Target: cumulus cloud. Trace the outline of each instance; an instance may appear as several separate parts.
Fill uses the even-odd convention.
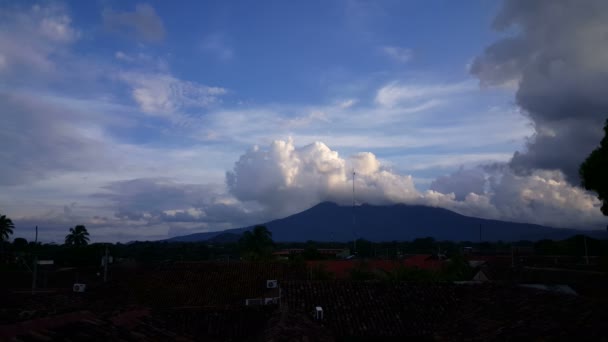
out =
[[[438,178],[427,192],[417,189],[413,177],[395,172],[370,152],[357,153],[345,158],[321,142],[296,147],[292,140],[277,140],[266,146],[255,146],[242,155],[226,175],[226,184],[204,184],[164,178],[137,178],[110,182],[98,189],[87,204],[72,203],[35,216],[19,216],[15,218],[20,226],[44,223],[47,237],[60,240],[69,226],[82,223],[91,228],[98,242],[107,238],[125,241],[144,238],[158,239],[170,236],[248,226],[287,216],[310,207],[322,201],[331,201],[346,205],[352,202],[352,172],[355,171],[356,204],[369,203],[378,205],[400,203],[441,207],[472,216],[573,228],[599,228],[606,222],[599,210],[600,201],[580,188],[570,186],[560,171],[535,171],[531,176],[518,176],[503,164],[471,169],[460,169],[452,175]]]
[[[239,158],[234,167],[226,176],[228,188],[231,194],[241,201],[256,201],[268,209],[284,215],[302,210],[322,201],[332,201],[344,204],[350,202],[352,197],[351,182],[351,170],[355,168],[357,198],[370,203],[388,203],[398,200],[414,199],[418,196],[410,176],[399,176],[383,168],[373,154],[369,153],[358,154],[347,160],[340,157],[338,153],[323,143],[319,142],[296,148],[292,140],[284,141],[278,140],[271,143],[267,149],[255,146]]]
[[[480,79],[481,85],[492,86],[510,83],[517,84],[516,100],[519,105],[534,123],[535,133],[528,143],[526,150],[515,153],[510,165],[521,174],[529,173],[536,169],[561,170],[571,183],[578,183],[578,166],[600,141],[602,124],[608,114],[608,100],[603,89],[608,89],[608,46],[606,38],[608,34],[608,2],[601,0],[574,2],[566,0],[544,1],[507,0],[493,23],[496,30],[509,30],[509,34],[486,48],[485,52],[474,60],[471,66],[471,73]]]
[[[501,174],[500,179],[494,178],[491,185],[492,189],[492,203],[499,209],[502,217],[511,218],[518,221],[539,223],[557,226],[576,226],[588,228],[598,228],[605,220],[600,211],[600,203],[595,196],[578,187],[570,185],[561,171],[549,171],[537,170],[528,176],[520,176],[508,171]]]
[[[430,189],[442,193],[452,193],[455,195],[455,199],[462,200],[471,193],[480,194],[484,194],[486,191],[486,176],[482,169],[480,168],[465,169],[464,167],[460,167],[456,172],[446,176],[440,176],[431,183]]]
[[[473,199],[483,206],[463,206],[458,201],[445,204],[447,208],[466,214],[483,217],[510,221],[534,223],[558,227],[584,228],[588,229],[601,228],[605,223],[605,219],[599,209],[601,204],[595,196],[578,187],[568,183],[564,174],[558,170],[549,171],[541,170],[536,170],[527,175],[518,175],[506,164],[494,164],[470,169],[460,169],[451,175],[440,177],[432,183],[431,188],[440,192],[451,192],[457,194],[456,199],[464,198],[466,203]]]
[[[191,108],[202,108],[207,107],[219,101],[219,97],[226,94],[227,90],[220,87],[212,87],[188,81],[181,80],[167,73],[153,73],[155,74],[130,72],[121,74],[119,78],[131,87],[131,96],[143,112],[153,115],[172,115]]]
[[[148,4],[137,4],[134,12],[126,11],[116,11],[109,9],[104,10],[102,14],[103,22],[106,29],[116,32],[123,32],[134,35],[139,38],[151,42],[156,42],[161,41],[165,38],[166,32],[162,20],[158,15],[153,7]]]
[[[521,222],[528,222],[563,227],[597,228],[605,221],[598,208],[600,203],[594,196],[577,187],[569,185],[561,171],[536,171],[529,176],[519,176],[503,166],[459,170],[451,175],[439,178],[432,185],[430,190],[423,192],[417,189],[411,176],[398,174],[382,164],[374,154],[368,152],[356,154],[348,158],[344,158],[324,144],[319,142],[297,148],[292,140],[277,140],[265,148],[255,146],[240,157],[226,177],[229,192],[237,199],[244,202],[256,202],[276,217],[303,210],[322,201],[332,201],[348,205],[352,200],[352,171],[355,171],[356,203],[384,204],[397,203],[416,204],[443,207],[467,215]]]

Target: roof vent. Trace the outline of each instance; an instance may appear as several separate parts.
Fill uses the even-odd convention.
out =
[[[266,287],[267,285],[267,288],[271,289],[279,287],[278,286],[278,281],[276,280],[267,280]]]
[[[315,319],[318,320],[323,320],[323,308],[319,306],[316,306],[315,309]]]
[[[73,286],[73,292],[78,292],[80,293],[85,292],[86,288],[86,284],[76,283]]]

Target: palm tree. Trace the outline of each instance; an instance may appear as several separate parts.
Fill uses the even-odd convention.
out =
[[[84,225],[78,225],[73,228],[70,228],[70,234],[66,235],[65,240],[65,244],[71,246],[84,246],[88,244],[89,240],[89,234]]]
[[[8,241],[9,235],[13,234],[14,225],[11,219],[7,217],[5,216],[7,215],[1,215],[0,218],[0,241],[5,242],[3,241]]]
[[[4,260],[4,247],[5,241],[8,241],[9,235],[13,234],[14,225],[11,219],[7,217],[5,216],[7,215],[1,215],[0,218],[0,260]]]
[[[272,233],[264,226],[259,225],[254,227],[253,231],[248,231],[244,232],[239,242],[243,255],[244,259],[255,260],[266,260],[271,258],[274,245],[272,238]]]

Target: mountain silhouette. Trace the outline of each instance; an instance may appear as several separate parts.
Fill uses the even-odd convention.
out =
[[[283,218],[264,223],[272,233],[273,240],[281,242],[326,241],[349,241],[360,238],[372,241],[412,240],[417,238],[432,237],[438,240],[467,241],[507,241],[553,239],[564,239],[577,234],[585,234],[597,238],[608,238],[608,232],[593,230],[583,231],[575,229],[555,228],[532,224],[492,220],[465,216],[442,208],[414,205],[399,204],[382,206],[378,205],[341,206],[330,202],[323,202],[305,211]],[[188,242],[214,240],[236,240],[244,231],[254,228],[252,226],[215,232],[199,233],[171,238],[167,241],[177,241]]]

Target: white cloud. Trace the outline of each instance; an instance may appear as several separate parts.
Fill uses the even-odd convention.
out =
[[[214,33],[205,37],[200,47],[205,51],[214,55],[218,59],[225,62],[234,59],[234,49],[229,46],[228,40],[225,34],[219,33]]]
[[[348,160],[341,158],[336,151],[332,151],[328,146],[320,142],[296,148],[293,141],[276,140],[267,148],[254,147],[241,157],[236,163],[233,171],[227,173],[227,182],[230,193],[240,200],[257,202],[276,215],[283,215],[304,209],[322,201],[333,201],[344,204],[351,200],[350,176],[353,166],[358,174],[355,181],[359,200],[373,203],[385,203],[418,199],[419,195],[410,176],[399,176],[381,167],[375,156],[370,153],[357,154]]]
[[[494,163],[502,163],[507,162],[512,158],[512,153],[508,152],[495,152],[463,153],[446,153],[438,152],[433,154],[412,154],[394,158],[393,161],[401,166],[401,168],[410,171],[415,171],[433,169],[451,169],[462,166],[471,167],[478,165],[482,165]]]
[[[0,71],[24,71],[31,72],[30,67],[38,71],[52,71],[55,66],[54,56],[59,55],[73,42],[81,35],[71,24],[72,20],[64,7],[56,5],[49,5],[45,6],[35,5],[28,8],[0,8]],[[28,69],[13,68],[19,67]]]
[[[83,222],[95,232],[96,241],[107,239],[126,241],[145,238],[162,238],[175,235],[245,226],[286,216],[307,208],[321,201],[331,201],[349,205],[352,194],[352,169],[356,172],[356,203],[388,204],[403,203],[443,207],[466,215],[566,227],[598,228],[606,222],[599,210],[599,203],[594,196],[568,184],[560,172],[537,172],[528,177],[517,176],[505,168],[461,170],[452,175],[440,178],[430,190],[422,192],[417,189],[412,176],[400,174],[389,168],[372,153],[364,152],[344,158],[321,142],[297,147],[294,142],[277,140],[264,147],[255,146],[242,155],[226,175],[226,188],[218,180],[196,175],[197,166],[184,164],[177,159],[166,158],[167,151],[151,149],[146,157],[136,150],[119,149],[116,153],[129,155],[130,163],[116,159],[118,173],[109,178],[103,171],[73,173],[21,187],[12,187],[11,206],[2,206],[12,213],[23,212],[14,216],[19,226],[44,223],[48,233],[46,238],[61,239],[67,226]],[[195,174],[168,172],[181,180],[162,178],[136,178],[150,174],[155,157],[158,165],[171,165],[176,169],[189,169]],[[202,172],[214,155],[181,154],[181,159],[197,162]],[[155,174],[160,175],[168,171],[165,166]],[[34,193],[38,199],[34,204],[30,199]],[[9,199],[0,195],[0,203]]]
[[[48,237],[60,242],[68,226],[82,222],[95,231],[94,238],[124,241],[249,225],[292,214],[324,200],[351,203],[351,169],[356,169],[357,202],[381,204],[398,202],[439,206],[470,215],[566,226],[597,227],[602,221],[593,196],[567,184],[560,173],[534,173],[529,177],[519,177],[506,170],[467,169],[475,163],[508,161],[507,149],[532,133],[527,120],[511,110],[494,111],[483,105],[470,109],[475,87],[471,82],[431,83],[405,79],[380,86],[369,101],[369,83],[356,85],[357,91],[340,92],[321,105],[269,104],[219,107],[227,90],[181,79],[170,73],[167,60],[155,57],[144,45],[125,50],[116,50],[110,61],[84,58],[70,51],[71,44],[81,36],[64,7],[38,6],[0,12],[0,73],[17,75],[0,90],[0,145],[11,147],[0,151],[4,166],[0,170],[0,207],[18,222],[18,229],[44,223]],[[105,11],[105,20],[148,41],[161,41],[166,34],[161,19],[149,5],[139,5],[134,12]],[[452,170],[461,165],[466,166],[454,175],[439,178],[427,192],[418,189],[409,171]],[[225,35],[207,36],[201,48],[222,60],[234,59],[234,52]],[[59,70],[54,88],[41,91],[45,85],[21,75]],[[119,104],[125,87],[106,88],[108,79],[125,83],[134,105]],[[137,111],[187,124],[162,126]],[[401,48],[383,51],[405,63],[409,52]],[[244,153],[226,176],[226,172],[246,145],[262,144]],[[141,146],[132,141],[140,139],[154,142]],[[299,146],[292,140],[275,140],[292,135]],[[92,72],[86,77],[80,77],[80,72]]]
[[[348,99],[339,103],[340,108],[345,109],[351,108],[352,107],[357,104],[358,100],[356,99]]]
[[[411,60],[412,56],[412,51],[409,49],[396,46],[384,46],[380,49],[384,55],[395,61],[399,63],[406,63]]]
[[[493,190],[492,203],[501,211],[501,217],[521,222],[531,222],[562,227],[575,226],[587,228],[597,228],[605,224],[605,219],[599,210],[600,203],[596,196],[568,183],[563,173],[559,171],[534,171],[530,176],[518,176],[509,170],[505,170],[499,177],[492,178],[491,186]]]
[[[135,60],[135,58],[130,56],[127,54],[121,51],[116,51],[115,54],[115,58],[119,60],[122,60],[127,62],[131,62]]]
[[[482,194],[486,193],[487,177],[481,168],[477,168],[465,169],[464,167],[460,167],[457,171],[447,176],[441,176],[434,180],[430,185],[431,190],[441,193],[454,193],[456,199],[461,200],[471,193],[478,194]]]
[[[219,101],[219,97],[227,93],[226,89],[219,87],[211,87],[193,82],[180,80],[169,74],[163,73],[148,74],[144,73],[123,73],[118,77],[123,81],[130,85],[132,98],[136,101],[142,111],[148,114],[168,116],[178,114],[182,111],[191,108],[205,108]]]
[[[560,227],[574,227],[599,228],[605,220],[599,209],[599,201],[592,195],[579,188],[569,185],[559,171],[549,172],[538,171],[527,177],[516,176],[507,168],[491,171],[461,169],[454,174],[437,180],[429,191],[421,192],[416,189],[412,176],[398,174],[384,166],[371,152],[359,153],[347,159],[342,158],[325,144],[319,142],[301,147],[295,147],[293,140],[284,141],[279,140],[272,142],[266,149],[256,146],[240,157],[231,172],[227,173],[227,181],[229,192],[242,202],[258,202],[274,218],[302,210],[322,201],[332,201],[344,204],[351,203],[351,169],[356,171],[355,182],[357,203],[377,204],[398,203],[417,204],[443,207],[464,214],[504,220],[535,223]]]
[[[40,24],[40,30],[42,34],[51,40],[63,43],[68,43],[74,41],[78,36],[80,34],[71,27],[71,18],[65,14],[50,16],[43,18]],[[34,6],[35,10],[37,11],[41,10],[39,6]]]
[[[449,84],[430,85],[410,84],[401,84],[398,82],[392,82],[379,89],[376,95],[375,101],[380,105],[387,107],[392,107],[405,102],[417,100],[425,98],[431,98],[465,92],[477,89],[477,85],[473,82],[469,81],[464,82]]]

